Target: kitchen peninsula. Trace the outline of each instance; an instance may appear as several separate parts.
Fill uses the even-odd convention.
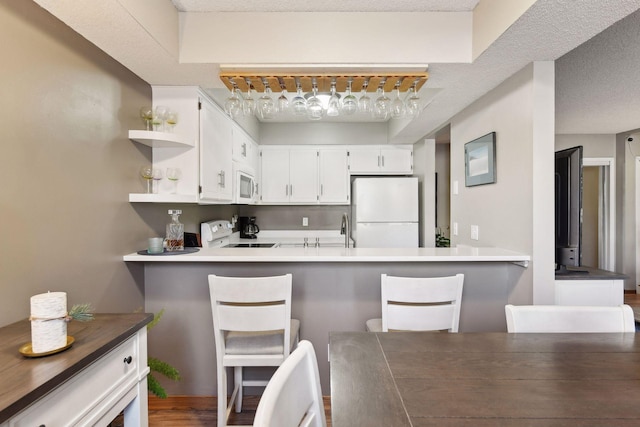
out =
[[[301,338],[312,341],[318,358],[323,394],[329,394],[328,338],[330,331],[364,331],[366,319],[380,316],[380,277],[382,273],[401,276],[439,276],[463,273],[465,277],[459,332],[506,331],[504,308],[515,285],[530,261],[531,256],[497,248],[477,248],[473,247],[390,249],[320,247],[303,248],[201,248],[197,253],[163,256],[148,256],[135,253],[124,256],[124,261],[145,263],[145,281],[146,311],[153,312],[165,309],[164,317],[154,330],[155,337],[150,337],[150,351],[177,367],[181,372],[183,381],[168,386],[168,393],[187,395],[214,395],[216,386],[215,365],[215,349],[207,275],[212,274],[231,276],[264,276],[291,273],[293,277],[292,316],[301,321]]]

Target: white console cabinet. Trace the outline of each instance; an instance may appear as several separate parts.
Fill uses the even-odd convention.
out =
[[[587,267],[580,267],[575,269],[584,272],[562,277],[556,275],[555,286],[555,305],[580,305],[603,306],[614,306],[624,304],[624,280],[625,276],[616,273],[594,269]]]
[[[0,385],[4,391],[0,397],[0,427],[67,426],[107,426],[124,410],[124,422],[127,427],[148,425],[147,382],[147,342],[146,325],[152,318],[151,314],[112,315],[97,315],[95,320],[82,325],[77,322],[70,322],[68,334],[76,338],[71,348],[63,352],[39,358],[26,358],[20,355],[14,344],[30,338],[30,326],[28,321],[20,322],[0,329],[0,338],[4,338],[0,370]]]

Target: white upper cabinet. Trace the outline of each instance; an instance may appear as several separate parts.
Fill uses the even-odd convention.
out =
[[[350,185],[348,169],[348,157],[346,148],[319,148],[319,179],[320,185],[319,198],[319,202],[323,204],[349,204]]]
[[[164,106],[178,113],[178,121],[174,128],[169,131],[130,130],[129,135],[130,139],[152,147],[152,167],[162,172],[162,179],[155,183],[158,192],[148,194],[143,190],[139,193],[130,194],[129,200],[133,202],[190,203],[231,203],[233,186],[232,165],[233,123],[213,101],[209,96],[195,86],[153,86],[153,107]],[[176,183],[166,178],[168,168],[179,168],[182,176]]]
[[[370,146],[353,146],[349,148],[349,169],[351,174],[377,174],[384,175],[401,174],[401,175],[413,173],[413,153],[411,145],[399,145],[390,147]]]
[[[225,114],[211,101],[207,99],[202,99],[200,113],[201,152],[200,157],[200,202],[223,203],[230,203],[232,199],[233,180],[232,165],[233,124]]]
[[[260,183],[261,187],[260,194],[262,204],[318,204],[318,155],[317,150],[303,149],[291,149],[284,147],[263,147],[261,151],[260,166],[261,174]]]
[[[198,164],[200,140],[199,125],[200,120],[198,106],[200,93],[197,87],[181,87],[153,86],[153,107],[165,106],[178,113],[178,121],[174,128],[170,130],[147,131],[143,130],[129,130],[129,138],[134,141],[152,147],[152,167],[162,173],[162,178],[153,183],[156,191],[150,194],[146,192],[146,185],[141,178],[139,191],[129,194],[130,202],[193,203],[198,202],[198,189],[199,185]],[[175,183],[167,179],[167,168],[180,168],[182,177]],[[140,128],[145,127],[141,121]]]
[[[260,201],[263,203],[288,203],[289,199],[289,150],[285,149],[262,149],[260,163],[261,176],[260,183]]]
[[[290,172],[290,188],[289,201],[292,203],[318,203],[318,154],[316,150],[300,150],[292,149],[289,154],[290,160],[289,170]]]
[[[249,135],[234,122],[233,125],[233,160],[246,168],[247,167],[255,173],[257,167],[258,155],[258,145]]]

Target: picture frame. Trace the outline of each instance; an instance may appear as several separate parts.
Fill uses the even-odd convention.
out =
[[[469,187],[494,183],[496,182],[496,132],[491,132],[465,144],[464,148],[465,162],[465,186]]]

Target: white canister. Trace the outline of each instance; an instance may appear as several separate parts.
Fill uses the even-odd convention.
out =
[[[65,292],[49,292],[32,296],[30,300],[31,306],[31,326],[32,348],[33,353],[43,353],[53,351],[66,346],[67,340],[67,300]]]

